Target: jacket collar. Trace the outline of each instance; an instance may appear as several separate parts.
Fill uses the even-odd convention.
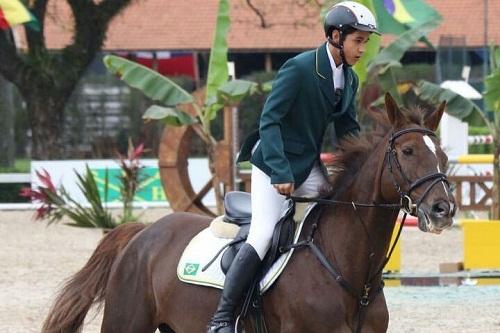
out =
[[[327,49],[327,44],[326,42],[316,49],[315,60],[316,58],[315,64],[316,74],[318,75],[322,92],[325,97],[330,103],[332,108],[335,108],[334,93],[333,74],[331,66],[328,58]],[[342,101],[342,110],[346,109],[348,102],[346,97],[352,95],[352,77],[350,71],[347,66],[343,66],[344,78],[344,91]]]

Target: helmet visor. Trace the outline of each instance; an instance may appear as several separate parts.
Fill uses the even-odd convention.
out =
[[[382,35],[381,34],[374,25],[366,25],[357,23],[353,25],[350,26],[353,28],[357,30],[369,32],[374,33],[378,35]]]

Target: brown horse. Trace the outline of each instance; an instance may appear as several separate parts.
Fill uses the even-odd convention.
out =
[[[268,331],[276,333],[386,332],[388,324],[388,312],[382,288],[382,269],[399,209],[399,203],[418,214],[420,230],[438,233],[450,225],[455,211],[455,203],[444,174],[446,157],[432,132],[436,130],[444,109],[444,104],[427,116],[420,110],[400,110],[390,95],[386,95],[386,115],[381,113],[377,122],[381,130],[346,140],[341,146],[341,156],[337,165],[338,175],[331,181],[336,194],[330,196],[331,204],[321,204],[313,211],[302,232],[301,240],[314,237],[314,247],[322,253],[324,261],[317,260],[322,256],[306,247],[297,249],[285,270],[273,286],[263,297],[263,309]],[[174,213],[147,227],[141,224],[124,225],[111,232],[101,242],[86,265],[66,285],[56,300],[41,332],[79,332],[91,304],[104,302],[104,315],[101,333],[152,333],[158,328],[161,332],[202,333],[216,307],[220,291],[212,288],[185,284],[176,277],[176,266],[184,249],[192,237],[208,226],[211,218],[185,213]],[[341,204],[333,200],[366,204]]]

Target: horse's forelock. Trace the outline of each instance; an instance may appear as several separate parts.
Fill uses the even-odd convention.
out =
[[[333,189],[333,193],[337,193],[350,184],[361,167],[366,161],[370,154],[374,149],[392,128],[387,113],[379,111],[370,111],[369,116],[373,119],[374,125],[374,129],[363,133],[358,136],[348,136],[339,143],[335,161],[331,167],[333,172],[329,179]],[[418,107],[400,109],[403,115],[407,125],[413,125],[424,126],[424,120],[426,113]]]

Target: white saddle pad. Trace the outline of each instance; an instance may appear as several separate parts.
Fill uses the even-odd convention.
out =
[[[208,227],[197,234],[190,242],[184,251],[180,259],[177,269],[177,274],[179,279],[184,282],[199,285],[207,286],[221,289],[223,288],[225,276],[221,268],[220,261],[224,252],[222,252],[212,264],[204,271],[202,270],[215,256],[219,250],[232,241],[232,239],[222,238],[217,238]],[[279,276],[286,266],[294,250],[293,249],[280,256],[260,282],[261,293],[265,292]],[[297,226],[294,237],[294,242],[298,241],[305,219],[316,204],[296,204],[296,208],[295,221],[300,221]]]

